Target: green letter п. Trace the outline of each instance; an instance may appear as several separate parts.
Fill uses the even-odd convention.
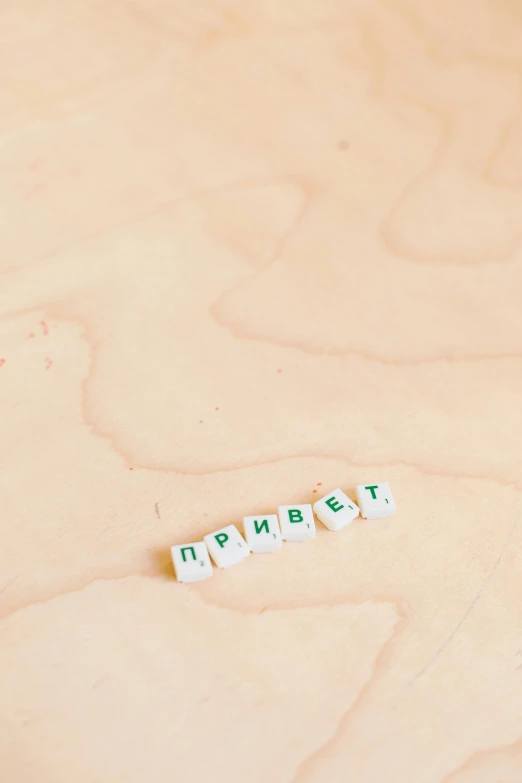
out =
[[[377,489],[378,485],[374,485],[372,486],[365,486],[365,489],[370,491],[372,495],[372,499],[376,499],[376,495],[375,490]]]
[[[214,536],[221,548],[223,548],[225,544],[229,537],[228,534],[223,533],[219,533]]]
[[[196,554],[194,548],[191,546],[187,547],[182,547],[181,549],[181,553],[183,562],[186,562],[186,558],[185,553],[186,551],[190,551],[192,554],[192,559],[196,561]]]
[[[268,519],[266,519],[262,521],[260,525],[258,525],[258,521],[254,519],[254,526],[256,534],[260,534],[262,532],[263,528],[265,529],[267,534],[269,533]]]
[[[326,505],[328,505],[331,510],[335,512],[339,511],[344,508],[344,506],[338,502],[334,495],[325,501]]]
[[[288,509],[289,519],[290,523],[296,523],[303,522],[303,517],[301,511],[298,509],[290,509],[289,511]]]

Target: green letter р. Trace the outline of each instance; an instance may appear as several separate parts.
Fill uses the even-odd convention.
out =
[[[223,533],[219,533],[215,535],[216,542],[217,541],[221,548],[223,548],[225,544],[229,537],[228,534]]]

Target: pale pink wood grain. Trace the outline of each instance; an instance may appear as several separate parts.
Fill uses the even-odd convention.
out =
[[[5,0],[0,8],[0,717],[1,783],[144,783],[177,780],[264,783],[518,783],[522,778],[522,404],[522,13],[516,0],[231,0]],[[283,503],[312,502],[327,490],[373,480],[389,480],[397,502],[397,516],[376,522],[357,521],[337,535],[319,526],[317,539],[249,560],[200,584],[182,587],[174,581],[168,548]]]

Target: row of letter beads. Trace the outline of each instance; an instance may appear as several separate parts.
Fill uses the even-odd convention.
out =
[[[189,582],[202,581],[213,574],[210,555],[218,568],[226,568],[239,563],[252,553],[262,553],[273,552],[282,546],[282,541],[298,542],[314,538],[316,533],[314,514],[330,531],[339,531],[361,514],[365,518],[370,520],[387,517],[395,512],[396,507],[388,482],[369,485],[357,485],[356,492],[358,506],[339,488],[317,501],[312,508],[310,504],[294,505],[279,505],[277,514],[243,517],[244,538],[234,524],[204,536],[204,541],[183,545],[173,546],[171,550],[174,567],[178,581]]]

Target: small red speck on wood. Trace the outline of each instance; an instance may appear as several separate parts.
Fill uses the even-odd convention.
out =
[[[5,364],[6,360],[5,358],[0,358],[0,368]]]
[[[322,482],[317,482],[317,486],[321,486],[322,484]]]
[[[219,407],[216,407],[215,410],[218,411],[219,411]]]
[[[40,323],[44,335],[48,335],[49,333],[49,329],[47,324],[43,319]]]
[[[313,491],[314,494],[318,492],[317,491],[315,488]]]
[[[45,360],[45,369],[48,370],[50,369],[53,364],[53,361],[50,359],[46,357]]]

